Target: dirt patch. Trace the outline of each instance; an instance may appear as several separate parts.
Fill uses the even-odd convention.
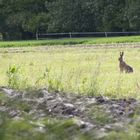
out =
[[[133,99],[109,99],[105,97],[99,96],[99,97],[77,96],[73,94],[55,93],[51,93],[46,89],[42,89],[35,91],[27,91],[21,92],[11,89],[3,87],[0,88],[1,94],[0,92],[1,96],[3,95],[7,96],[0,99],[0,112],[4,112],[8,114],[10,118],[22,118],[23,114],[27,114],[33,118],[34,119],[38,119],[48,117],[48,116],[54,118],[68,119],[73,118],[75,122],[80,129],[85,132],[93,131],[93,130],[98,132],[99,136],[102,137],[111,131],[119,131],[127,129],[127,127],[126,126],[139,119],[140,115],[140,101]],[[137,114],[138,118],[134,118]]]

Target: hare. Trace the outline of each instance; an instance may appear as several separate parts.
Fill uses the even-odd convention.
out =
[[[123,58],[124,52],[120,52],[120,56],[118,60],[119,60],[119,65],[121,74],[124,70],[125,72],[126,73],[133,73],[133,68],[125,63],[123,60]]]

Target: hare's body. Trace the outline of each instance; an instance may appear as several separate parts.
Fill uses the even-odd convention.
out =
[[[123,59],[124,52],[121,53],[120,51],[120,56],[118,60],[119,60],[119,62],[120,72],[124,72],[125,70],[125,73],[132,73],[133,72],[133,68],[124,62]]]

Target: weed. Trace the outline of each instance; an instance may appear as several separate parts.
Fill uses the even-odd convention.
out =
[[[98,61],[97,65],[94,70],[93,74],[91,73],[92,74],[89,82],[89,87],[87,91],[87,94],[91,96],[93,96],[99,94],[100,94],[99,91],[99,81],[98,77],[99,79],[100,69],[101,63],[99,62]]]
[[[22,77],[21,68],[20,67],[15,65],[12,65],[10,66],[9,67],[6,73],[7,73],[8,81],[8,86],[12,88],[19,89],[24,87],[25,89],[26,85],[26,81],[28,80]]]

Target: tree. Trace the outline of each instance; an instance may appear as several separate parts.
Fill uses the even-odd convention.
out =
[[[91,31],[96,31],[95,17],[94,6],[94,1],[88,0],[82,1],[84,0],[68,0],[70,1],[64,0],[57,0],[49,4],[49,20],[48,31],[51,32],[74,32]]]
[[[37,30],[38,30],[41,28],[47,28],[47,22],[46,18],[47,14],[47,9],[45,6],[45,4],[46,0],[21,0],[23,1],[15,0],[6,0],[8,1],[1,0],[1,4],[0,5],[2,10],[0,14],[1,14],[1,21],[0,26],[1,24],[3,28],[0,29],[5,39],[27,39],[26,36],[29,38],[33,36]]]
[[[140,1],[138,0],[127,0],[126,3],[127,1],[126,6],[126,10],[127,8],[126,12],[126,16],[128,20],[129,24],[129,30],[138,30],[139,32],[140,28],[140,25],[139,27],[140,23]]]
[[[30,39],[35,36],[35,32],[83,32],[106,31],[120,31],[139,30],[140,18],[140,1],[138,0],[81,0],[0,0],[0,32],[3,36],[3,38],[8,40],[17,39]]]

